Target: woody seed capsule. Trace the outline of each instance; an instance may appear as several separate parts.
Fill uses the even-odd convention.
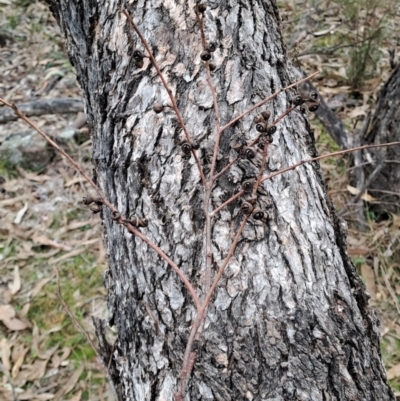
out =
[[[200,56],[203,61],[209,61],[211,59],[211,55],[209,51],[208,50],[204,50],[201,54]]]

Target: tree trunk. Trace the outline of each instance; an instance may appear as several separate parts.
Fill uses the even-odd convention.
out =
[[[380,356],[378,319],[368,307],[365,290],[346,252],[346,226],[336,215],[326,192],[319,164],[305,165],[265,182],[257,200],[264,208],[271,205],[267,224],[249,218],[232,259],[210,303],[196,363],[188,383],[186,400],[394,400]],[[150,221],[141,231],[170,256],[193,283],[201,299],[205,296],[205,215],[203,205],[205,193],[194,158],[184,159],[180,146],[183,138],[172,109],[156,114],[153,110],[154,103],[168,104],[167,93],[149,60],[145,57],[143,68],[133,58],[133,49],[145,49],[122,11],[126,7],[147,40],[173,92],[194,141],[201,145],[197,153],[207,174],[215,140],[213,101],[200,55],[203,49],[193,1],[164,1],[48,0],[68,42],[69,53],[84,93],[87,114],[93,141],[93,160],[96,180],[108,198],[125,217],[133,213]],[[196,312],[188,292],[176,275],[146,244],[113,221],[107,209],[102,214],[109,267],[103,278],[108,291],[109,325],[117,327],[118,339],[112,351],[111,368],[114,382],[123,400],[173,400],[177,391],[185,349]],[[291,83],[291,73],[281,36],[279,14],[274,0],[229,0],[222,2],[209,0],[204,18],[206,40],[217,48],[213,56],[217,66],[211,78],[216,88],[222,125],[273,92]],[[315,155],[314,140],[306,118],[296,110],[280,122],[269,150],[266,173],[275,171]],[[242,218],[238,201],[218,213],[212,229],[212,257],[216,269],[226,256]],[[246,159],[241,160],[213,186],[211,201],[213,209],[237,191],[243,181],[257,173],[256,164]],[[248,140],[256,136],[251,113],[222,134],[217,172],[236,156],[230,145],[237,134]],[[288,106],[288,95],[282,93],[267,105],[273,116],[279,116]],[[112,347],[106,344],[101,324],[97,322],[101,350],[108,365]]]
[[[400,109],[398,106],[400,99],[400,63],[394,70],[379,94],[375,112],[370,129],[365,139],[365,143],[384,143],[398,141],[400,134]],[[387,210],[394,212],[400,211],[400,148],[398,146],[374,151],[376,162],[383,161],[383,166],[379,175],[375,178],[371,185],[369,190],[373,197],[379,199],[381,208]],[[366,169],[368,175],[373,169],[373,167]]]

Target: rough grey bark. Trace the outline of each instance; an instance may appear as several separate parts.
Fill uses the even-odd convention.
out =
[[[379,94],[375,112],[370,129],[365,139],[365,143],[382,143],[399,140],[400,134],[400,109],[398,106],[400,99],[400,63],[394,70]],[[370,193],[381,202],[381,208],[395,212],[400,211],[400,148],[396,146],[377,151],[375,159],[380,159],[384,160],[384,166],[370,187]],[[368,174],[375,167],[371,167],[367,171]]]
[[[250,221],[210,306],[200,353],[190,379],[186,400],[394,400],[380,357],[378,320],[367,304],[367,295],[346,251],[346,226],[336,215],[326,192],[318,164],[304,166],[265,182],[260,202],[273,205],[268,224]],[[108,197],[125,216],[133,212],[149,219],[149,226],[142,230],[175,261],[201,292],[204,268],[204,216],[202,206],[203,190],[193,158],[184,161],[178,144],[182,141],[173,111],[155,115],[152,107],[155,102],[167,103],[167,95],[147,58],[143,68],[137,67],[132,57],[133,48],[143,48],[121,11],[126,7],[147,39],[178,100],[178,104],[193,137],[201,146],[198,154],[205,165],[209,164],[214,139],[212,101],[200,55],[202,47],[192,1],[48,0],[68,42],[70,56],[85,94],[86,110],[93,140],[93,160],[97,181]],[[124,400],[172,400],[177,387],[184,350],[195,311],[187,292],[171,269],[147,246],[111,220],[109,212],[102,214],[109,267],[103,279],[108,290],[109,324],[117,327],[119,337],[114,349],[106,344],[101,321],[96,324],[105,361],[112,355],[111,368],[115,383]],[[282,42],[278,11],[274,0],[211,1],[205,14],[206,37],[218,46],[214,56],[217,68],[213,75],[223,123],[271,93],[291,82],[290,68]],[[271,146],[266,174],[315,155],[314,140],[306,119],[298,110],[280,123]],[[241,218],[238,203],[234,203],[220,213],[213,227],[213,255],[216,266],[225,257]],[[213,191],[214,207],[238,190],[242,181],[257,172],[253,163],[242,160],[219,180]],[[249,139],[257,136],[250,115],[223,133],[218,169],[236,155],[229,147],[235,134]],[[276,117],[288,107],[287,94],[281,94],[267,106]]]

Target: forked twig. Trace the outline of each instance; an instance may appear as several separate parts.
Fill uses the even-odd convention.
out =
[[[216,91],[211,80],[211,74],[209,61],[205,61],[207,78],[206,79],[212,95],[215,119],[216,138],[215,142],[210,171],[204,198],[205,226],[205,265],[204,294],[208,290],[211,284],[212,253],[211,240],[211,219],[210,212],[212,208],[211,204],[210,204],[213,179],[219,147],[220,135],[220,117]],[[203,27],[203,21],[200,15],[197,7],[195,7],[195,12],[200,31],[203,50],[206,51],[207,45]]]
[[[400,140],[395,142],[385,143],[383,144],[365,145],[353,148],[343,150],[315,157],[311,159],[301,161],[295,164],[284,169],[282,169],[265,177],[263,177],[262,182],[268,180],[286,172],[294,169],[302,165],[323,159],[337,156],[353,152],[358,150],[374,148],[387,147],[393,146],[400,145]]]
[[[90,184],[96,191],[105,205],[109,208],[112,213],[117,213],[120,215],[118,211],[112,203],[110,203],[98,186],[94,182],[85,172],[78,163],[77,163],[58,145],[34,123],[30,119],[20,112],[16,106],[0,98],[0,102],[9,107],[14,111],[14,113],[34,129],[52,146],[68,160],[74,167]],[[199,308],[200,304],[196,291],[186,276],[178,266],[155,244],[146,236],[122,217],[121,217],[116,221],[120,224],[124,225],[131,233],[140,238],[145,242],[163,259],[164,259],[177,274],[180,278],[191,295],[194,303],[197,309]]]
[[[125,15],[143,44],[153,65],[155,68],[168,94],[172,104],[172,107],[175,112],[178,119],[179,123],[183,130],[187,141],[191,144],[193,143],[178,107],[176,100],[171,89],[165,79],[155,59],[148,43],[138,28],[136,24],[133,19],[127,11],[128,10],[123,10],[123,14]],[[201,166],[200,160],[199,160],[195,150],[194,151],[193,147],[191,151],[195,160],[204,186],[207,187],[207,182]]]
[[[216,91],[212,83],[211,79],[211,75],[209,61],[206,61],[207,82],[211,92],[213,100],[213,104],[216,124],[216,136],[210,172],[210,185],[212,185],[216,162],[217,157],[219,149],[220,139],[221,136],[220,117]],[[207,43],[205,37],[204,31],[203,20],[196,6],[195,10],[197,21],[199,25],[203,49],[207,51]]]
[[[327,158],[341,155],[359,150],[372,148],[387,147],[393,146],[400,145],[400,141],[395,142],[387,143],[382,144],[364,145],[359,147],[351,148],[323,155],[310,159],[301,161],[286,168],[277,171],[269,175],[262,178],[261,182],[271,179],[286,172],[294,169],[305,164]],[[241,190],[226,201],[214,210],[211,214],[213,216],[215,215],[226,206],[244,194],[245,192]]]
[[[101,356],[97,348],[93,342],[89,334],[80,323],[75,316],[62,296],[61,289],[60,281],[59,272],[56,267],[55,270],[57,281],[57,289],[56,294],[60,301],[65,311],[72,321],[75,326],[84,336],[92,348],[96,355],[105,373],[111,389],[114,397],[116,401],[119,401],[119,397],[114,385],[110,372],[110,366],[106,365]]]
[[[176,396],[176,400],[179,401],[184,399],[184,394],[188,378],[193,368],[197,352],[192,352],[193,344],[199,329],[204,322],[207,309],[213,294],[236,248],[238,242],[249,217],[249,215],[246,215],[243,220],[237,232],[226,257],[219,269],[210,288],[207,293],[199,311],[196,319],[193,323],[189,338],[186,347],[182,366],[182,370],[179,388],[180,390]]]

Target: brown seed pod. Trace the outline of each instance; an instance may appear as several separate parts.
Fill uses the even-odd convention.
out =
[[[247,180],[242,183],[242,187],[245,192],[249,192],[253,189],[255,181],[254,179],[250,179],[248,180]]]
[[[186,155],[190,155],[191,154],[192,146],[187,142],[186,142],[182,144],[181,147],[182,152]]]
[[[261,141],[257,143],[257,147],[261,150],[264,150],[265,148],[266,143],[262,141]]]
[[[141,50],[137,49],[136,48],[133,52],[133,58],[137,63],[142,61],[144,57],[143,52]]]
[[[164,108],[164,106],[158,103],[155,103],[153,107],[154,112],[158,114],[162,112]]]
[[[94,198],[90,196],[86,196],[88,197],[83,197],[82,202],[84,203],[82,204],[89,205],[94,202]]]
[[[268,121],[271,115],[270,111],[263,111],[261,114],[265,121],[266,122]]]
[[[310,112],[314,112],[318,110],[319,106],[319,103],[315,102],[313,102],[308,104],[308,109]]]
[[[136,216],[135,215],[131,215],[129,219],[130,220],[124,220],[135,227],[147,227],[148,225],[148,220],[146,219],[140,219]]]
[[[99,198],[96,198],[92,201],[95,201],[93,202],[100,206],[104,205],[102,204],[104,203],[102,198],[98,197]]]
[[[263,117],[260,113],[259,115],[254,116],[253,121],[255,124],[259,123],[263,123],[265,122]]]
[[[205,3],[199,3],[197,6],[197,8],[200,13],[204,13],[205,12],[207,8],[207,4]]]
[[[89,207],[89,208],[92,212],[96,214],[97,213],[98,213],[102,210],[102,206],[95,203],[96,204],[91,204]]]
[[[256,124],[256,130],[259,132],[266,132],[267,128],[267,126],[264,122],[260,122]]]
[[[216,63],[214,61],[210,61],[209,64],[210,71],[214,71],[216,68]]]
[[[245,145],[246,147],[246,142],[244,140],[240,140],[240,139],[233,143],[232,148],[235,151],[239,153],[243,148]]]
[[[273,135],[277,130],[277,127],[273,125],[269,127],[268,126],[267,132],[269,135]]]
[[[252,213],[252,217],[256,220],[261,220],[263,219],[265,214],[261,209],[257,208],[255,208]]]
[[[301,96],[299,95],[295,95],[288,101],[295,106],[298,106],[304,103],[305,101],[305,99]]]
[[[247,159],[253,159],[256,155],[256,149],[255,149],[251,147],[248,147],[246,148],[244,153]]]
[[[121,214],[117,211],[113,211],[111,214],[111,219],[115,221],[119,220],[121,216]]]
[[[311,91],[309,95],[309,98],[314,101],[315,101],[315,102],[319,100],[319,94],[315,91]]]
[[[215,52],[217,48],[216,44],[214,43],[210,43],[207,48],[208,51],[211,52]]]
[[[200,55],[201,59],[204,61],[209,61],[211,58],[211,54],[208,50],[204,50]]]
[[[253,206],[248,202],[247,201],[243,201],[243,203],[241,205],[241,211],[245,214],[251,214],[253,210]]]
[[[192,146],[192,149],[197,150],[200,148],[200,144],[198,143],[194,143],[190,146]]]
[[[267,144],[271,144],[273,141],[273,136],[268,133],[264,136],[264,139]]]
[[[252,205],[254,205],[255,204],[257,200],[257,196],[248,196],[243,200]]]

